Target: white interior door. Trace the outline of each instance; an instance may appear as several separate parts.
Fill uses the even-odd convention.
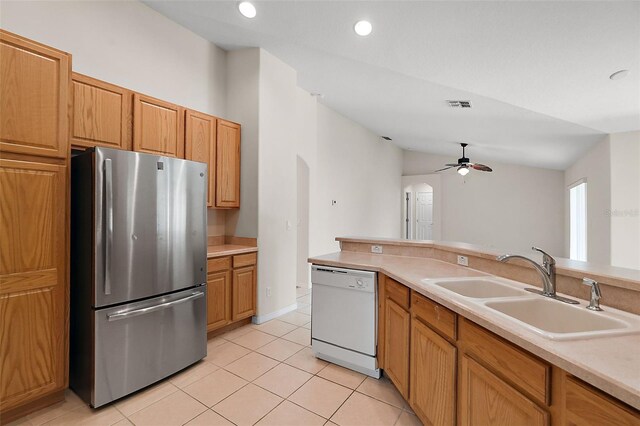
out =
[[[416,239],[421,240],[427,240],[432,239],[433,217],[433,192],[418,192],[416,200]]]

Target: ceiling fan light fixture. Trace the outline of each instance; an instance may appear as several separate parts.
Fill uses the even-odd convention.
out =
[[[461,166],[460,166],[457,171],[461,176],[466,176],[469,172],[469,168],[465,165]]]
[[[243,1],[238,4],[238,8],[241,14],[246,17],[251,19],[255,17],[257,13],[255,7],[252,3],[247,1]]]

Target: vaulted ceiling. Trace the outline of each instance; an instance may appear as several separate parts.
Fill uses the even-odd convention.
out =
[[[248,19],[239,14],[236,1],[146,1],[147,5],[223,48],[262,47],[297,70],[300,88],[323,95],[321,102],[379,134],[392,137],[394,143],[403,148],[459,157],[458,142],[469,142],[474,161],[496,161],[564,170],[606,134],[640,129],[640,2],[439,1],[257,1],[257,18]],[[367,18],[374,26],[369,37],[359,37],[352,31],[355,21]],[[445,101],[450,99],[471,100],[472,109],[453,109]],[[610,74],[621,69],[631,70],[623,80],[609,80]]]

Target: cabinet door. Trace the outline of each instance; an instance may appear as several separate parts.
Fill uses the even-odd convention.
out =
[[[180,158],[184,158],[184,118],[183,109],[179,106],[140,94],[134,94],[134,139],[133,143],[134,151]]]
[[[240,206],[240,125],[223,120],[218,120],[217,132],[216,155],[216,207],[236,208]]]
[[[410,355],[411,365],[410,381],[411,391],[411,406],[424,424],[445,425],[454,425],[455,419],[456,348],[451,344],[414,317],[411,323],[412,332],[411,337],[411,351]]]
[[[461,357],[460,384],[458,398],[460,421],[460,425],[524,425],[549,425],[549,414],[542,409],[515,389],[469,357],[465,355]]]
[[[231,319],[231,271],[226,271],[209,274],[207,280],[207,330],[211,331],[221,327],[229,323]]]
[[[65,53],[0,30],[0,151],[11,152],[50,157],[64,158],[68,157],[68,100],[71,57]]]
[[[72,107],[71,118],[71,146],[86,147],[98,146],[128,150],[131,150],[132,128],[132,93],[126,89],[79,74],[73,73],[72,77],[71,94]]]
[[[566,396],[565,401],[567,425],[598,425],[605,426],[640,425],[640,412],[617,401],[611,398],[583,383],[573,378],[569,377],[566,382]]]
[[[256,302],[256,269],[254,265],[247,267],[233,270],[232,307],[232,320],[235,321],[252,316],[255,312]]]
[[[67,275],[66,266],[68,259],[66,219],[65,215],[67,203],[66,166],[22,161],[0,160],[0,294],[0,411],[4,411],[66,387],[67,307]]]
[[[216,119],[215,117],[190,110],[187,110],[185,114],[185,126],[186,130],[185,149],[185,159],[206,163],[208,167],[207,207],[213,207],[215,203],[215,169]]]
[[[385,371],[405,399],[409,398],[409,370],[410,314],[391,299],[387,298],[385,312]]]

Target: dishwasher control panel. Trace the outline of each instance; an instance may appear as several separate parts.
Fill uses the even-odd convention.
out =
[[[376,286],[376,273],[368,271],[354,270],[343,268],[328,267],[313,265],[312,270],[312,283],[356,290],[368,292],[375,292]]]

